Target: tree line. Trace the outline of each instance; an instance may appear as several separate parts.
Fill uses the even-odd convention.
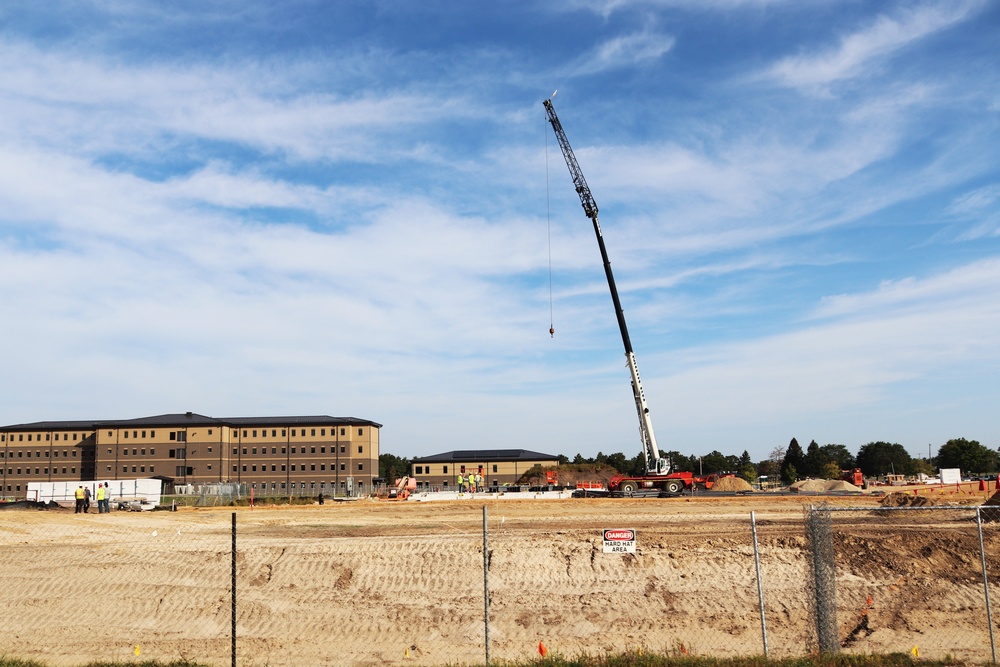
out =
[[[819,445],[814,439],[804,450],[793,437],[787,447],[776,447],[767,459],[755,462],[745,449],[740,456],[722,454],[717,449],[702,455],[686,455],[678,451],[670,451],[662,454],[672,461],[673,470],[701,475],[732,472],[754,484],[761,477],[789,483],[806,478],[837,479],[843,470],[861,469],[865,477],[880,477],[891,474],[914,476],[921,473],[931,475],[941,468],[960,468],[963,474],[995,474],[1000,468],[1000,454],[974,440],[959,438],[948,440],[932,458],[914,458],[899,443],[871,442],[860,447],[856,455],[841,444]],[[609,454],[599,452],[593,457],[584,457],[578,453],[571,459],[564,455],[557,455],[560,463],[605,465],[627,475],[641,475],[645,471],[642,453],[630,458],[620,452]],[[411,473],[410,459],[383,452],[379,458],[379,477],[391,481]]]

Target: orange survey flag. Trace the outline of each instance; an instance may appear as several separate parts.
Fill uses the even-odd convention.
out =
[[[542,658],[544,658],[547,654],[548,650],[547,648],[541,640],[538,645],[538,651]]]

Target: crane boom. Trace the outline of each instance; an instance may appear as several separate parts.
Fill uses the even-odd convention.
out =
[[[598,218],[598,208],[553,106],[550,98],[543,102],[548,119],[552,126],[586,216],[592,221],[612,298],[630,372],[633,394],[638,415],[640,435],[643,443],[643,451],[647,475],[666,475],[670,473],[670,462],[661,456],[657,444],[628,331]]]

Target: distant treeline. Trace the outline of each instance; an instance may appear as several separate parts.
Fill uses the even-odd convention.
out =
[[[1000,469],[1000,454],[976,441],[963,438],[948,440],[932,458],[913,458],[901,444],[878,441],[863,445],[855,456],[842,444],[819,445],[814,439],[804,450],[793,437],[787,446],[775,448],[766,460],[754,461],[745,449],[740,456],[724,454],[716,450],[700,455],[686,455],[677,451],[664,452],[664,456],[670,459],[675,470],[703,474],[734,472],[753,484],[762,476],[787,483],[806,478],[836,479],[843,470],[861,469],[865,477],[873,478],[892,474],[912,476],[922,473],[932,475],[940,468],[960,468],[964,474],[993,474]],[[585,457],[578,453],[573,458],[563,455],[557,456],[561,464],[594,464],[611,467],[624,474],[639,475],[645,471],[645,462],[641,453],[630,458],[620,452],[609,454],[599,452],[593,457]],[[410,474],[410,459],[385,453],[380,455],[380,477],[391,480]]]

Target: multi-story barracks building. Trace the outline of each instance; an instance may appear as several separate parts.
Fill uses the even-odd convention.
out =
[[[190,412],[125,420],[49,421],[0,427],[0,496],[10,499],[25,498],[28,482],[115,480],[156,477],[173,486],[226,482],[244,483],[259,495],[360,495],[372,491],[372,480],[378,477],[380,423],[351,417],[301,416],[214,418]]]

